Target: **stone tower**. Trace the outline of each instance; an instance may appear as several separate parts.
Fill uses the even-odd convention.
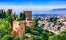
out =
[[[13,27],[12,36],[14,36],[14,34],[18,36],[20,39],[25,33],[25,21],[13,21]]]
[[[28,17],[28,20],[32,20],[32,11],[24,11],[24,12],[26,16],[27,19]]]
[[[26,26],[29,26],[27,27],[33,28],[34,27],[34,23],[32,19],[32,11],[24,11],[24,12],[26,16]]]

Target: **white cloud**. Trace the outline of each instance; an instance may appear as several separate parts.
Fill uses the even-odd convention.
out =
[[[22,11],[26,10],[37,11],[45,11],[50,10],[56,8],[66,8],[66,5],[0,5],[0,9],[13,9],[14,12],[15,10],[18,14],[18,10],[19,12]]]
[[[0,5],[0,9],[14,9],[14,10],[18,9],[23,10],[32,10],[35,11],[33,10],[38,11],[36,10],[40,11],[45,10],[50,10],[56,8],[66,8],[66,5]]]

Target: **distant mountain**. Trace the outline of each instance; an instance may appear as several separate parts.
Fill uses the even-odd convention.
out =
[[[65,16],[66,14],[33,14],[32,17],[43,17],[52,16],[50,17],[57,16]]]
[[[53,9],[53,11],[66,11],[66,8],[56,8],[58,9]]]
[[[65,16],[66,14],[66,8],[56,8],[58,9],[54,9],[44,12],[46,11],[40,12],[37,13],[37,12],[31,16],[36,17],[34,16],[38,17],[42,17],[53,16]]]
[[[57,9],[52,9],[51,11],[52,15],[53,13],[58,14],[66,14],[66,8],[55,8]]]
[[[46,12],[33,14],[32,16],[35,17],[35,16],[38,17],[42,17],[53,16],[65,16],[66,14],[66,8],[56,8],[58,9],[53,9]]]

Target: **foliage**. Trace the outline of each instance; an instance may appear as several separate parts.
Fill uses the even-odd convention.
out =
[[[27,37],[25,34],[19,39],[21,40],[25,40]]]
[[[35,27],[38,26],[38,18],[36,17],[34,17],[33,21],[34,19],[34,25]]]
[[[20,18],[21,20],[25,20],[26,16],[25,17],[25,13],[20,13]]]
[[[39,26],[32,28],[26,27],[26,34],[29,39],[30,36],[30,39],[35,40],[48,40],[48,37],[53,35],[55,34],[46,30],[44,30],[40,27]]]
[[[19,40],[19,38],[20,37],[16,36],[12,39],[15,40]]]
[[[39,26],[42,26],[40,27],[44,28],[45,24],[43,24]]]
[[[66,31],[63,31],[61,34],[55,35],[49,37],[49,40],[66,40]]]
[[[6,12],[6,20],[10,23],[11,23],[12,26],[13,21],[11,13],[8,9]]]
[[[9,10],[7,10],[6,13],[6,17],[10,16],[11,14]]]
[[[11,30],[11,24],[5,19],[0,19],[0,37],[2,38],[4,35],[9,34],[10,34]]]
[[[14,20],[16,20],[17,16],[15,12],[14,12],[13,16],[14,14]]]
[[[25,33],[30,33],[30,28],[26,26],[25,31],[26,29]]]
[[[11,35],[6,35],[1,39],[4,40],[12,40],[12,39]]]
[[[8,22],[12,24],[13,22],[13,20],[10,14],[6,19]]]
[[[19,21],[20,19],[20,17],[17,17],[16,20]]]
[[[62,33],[66,34],[66,30],[62,31],[61,34],[64,34]]]
[[[0,13],[0,18],[5,18],[6,16],[5,11],[2,10]]]

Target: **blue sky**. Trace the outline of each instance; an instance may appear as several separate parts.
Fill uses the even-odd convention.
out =
[[[57,8],[66,8],[66,0],[0,0],[0,9],[12,9],[17,11],[20,10],[20,11],[24,10],[28,10],[37,11],[42,11],[40,12],[45,11]]]
[[[15,5],[20,4],[30,4],[28,3],[35,4],[48,4],[53,3],[53,4],[57,3],[60,4],[58,3],[64,4],[66,1],[66,0],[0,0],[0,4],[10,4],[14,5],[15,3]]]

